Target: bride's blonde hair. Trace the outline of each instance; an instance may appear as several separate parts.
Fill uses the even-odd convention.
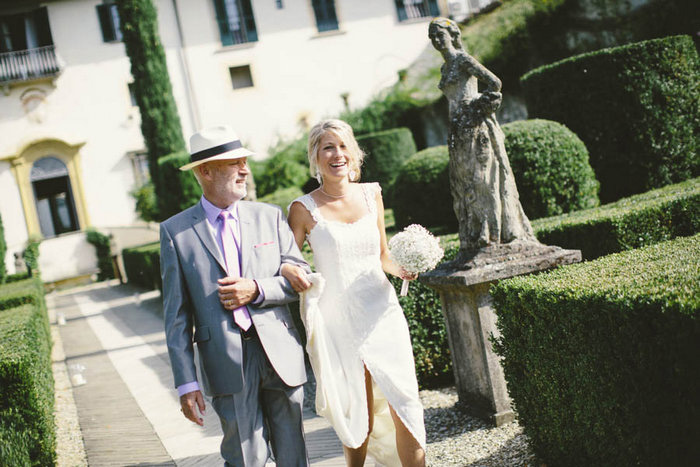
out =
[[[335,119],[329,119],[320,122],[310,129],[308,141],[308,157],[311,176],[316,177],[319,169],[317,164],[319,146],[323,135],[328,132],[332,133],[340,139],[346,146],[349,157],[349,169],[353,175],[350,181],[358,181],[360,178],[360,168],[365,155],[359,146],[354,136],[354,133],[350,125],[341,120]]]

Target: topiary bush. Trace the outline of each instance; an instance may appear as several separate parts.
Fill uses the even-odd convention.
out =
[[[202,193],[201,188],[191,171],[182,171],[178,168],[190,162],[190,155],[185,151],[181,151],[162,157],[158,161],[158,171],[160,179],[159,183],[158,206],[159,216],[160,220],[164,220],[197,203],[200,199]]]
[[[700,457],[700,424],[700,367],[697,363],[700,337],[700,234],[577,264],[562,267],[547,273],[517,277],[501,281],[491,288],[500,336],[493,347],[502,360],[509,393],[513,400],[515,410],[537,456],[545,464],[555,466],[630,465],[695,465]]]
[[[367,134],[356,138],[359,145],[366,153],[362,169],[362,182],[379,182],[384,189],[388,188],[403,164],[410,156],[416,153],[416,147],[411,132],[406,128],[397,128],[389,130]]]
[[[599,184],[589,163],[588,151],[582,141],[571,131],[559,123],[545,120],[524,120],[510,123],[502,126],[505,137],[505,146],[515,178],[522,206],[527,216],[531,219],[541,218],[594,207],[599,204],[598,194]]]
[[[449,158],[447,146],[436,146],[418,152],[409,158],[401,167],[389,191],[397,229],[402,229],[408,225],[415,223],[428,227],[440,227],[450,229],[454,231],[458,230],[458,222],[454,212],[450,188],[448,164]]]
[[[607,202],[700,175],[700,161],[697,156],[700,127],[700,60],[692,39],[687,36],[674,36],[616,47],[576,56],[528,72],[521,79],[530,116],[562,122],[582,139],[590,152],[590,161],[601,184],[600,199]]]

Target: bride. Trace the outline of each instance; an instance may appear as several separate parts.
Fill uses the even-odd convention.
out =
[[[330,422],[343,444],[347,466],[363,466],[368,451],[382,465],[425,466],[425,432],[422,406],[420,402],[408,326],[392,286],[384,272],[409,280],[417,278],[396,265],[389,256],[384,223],[384,211],[380,186],[376,183],[358,183],[363,155],[348,124],[339,120],[326,120],[311,128],[308,144],[308,155],[311,173],[319,179],[320,188],[295,200],[290,205],[288,220],[300,249],[307,240],[314,254],[314,263],[322,278],[311,283],[301,268],[285,264],[282,273],[299,293],[304,291],[302,312],[307,330],[307,348],[317,381],[316,411]]]

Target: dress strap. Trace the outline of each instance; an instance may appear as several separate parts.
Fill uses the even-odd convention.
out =
[[[297,198],[290,203],[286,211],[289,212],[291,205],[297,202],[301,203],[309,212],[316,223],[318,223],[322,218],[318,209],[318,207],[311,194],[306,194]]]
[[[371,213],[376,214],[377,209],[377,205],[375,199],[377,193],[381,191],[381,186],[376,181],[371,183],[365,183],[361,184],[361,186],[365,201],[368,208]]]

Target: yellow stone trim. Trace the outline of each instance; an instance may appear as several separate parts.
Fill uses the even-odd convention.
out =
[[[71,145],[57,139],[45,139],[30,143],[15,155],[0,157],[0,160],[7,160],[11,163],[12,171],[17,184],[22,202],[29,237],[36,236],[41,237],[41,233],[34,194],[30,179],[31,169],[35,161],[44,157],[53,156],[62,161],[67,167],[74,202],[76,211],[79,229],[83,230],[90,225],[85,194],[82,181],[82,173],[79,150],[85,143]]]

